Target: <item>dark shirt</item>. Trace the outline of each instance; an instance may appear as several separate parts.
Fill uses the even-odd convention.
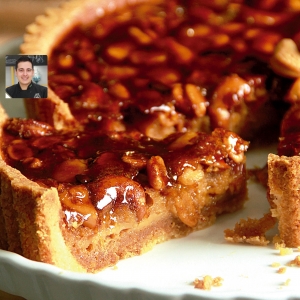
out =
[[[6,93],[12,98],[47,98],[48,94],[48,88],[31,82],[27,88],[27,90],[22,90],[18,82],[17,84],[16,84],[7,88],[6,89]]]

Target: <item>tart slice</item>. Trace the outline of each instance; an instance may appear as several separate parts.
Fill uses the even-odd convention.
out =
[[[249,144],[233,133],[222,129],[215,130],[211,135],[204,133],[176,133],[161,141],[153,140],[135,131],[124,133],[102,133],[98,131],[58,131],[48,124],[30,119],[8,119],[5,115],[0,118],[3,124],[1,138],[0,178],[1,182],[1,233],[1,247],[18,253],[30,259],[52,264],[68,270],[84,272],[96,272],[108,266],[114,265],[120,259],[143,253],[157,244],[170,239],[184,236],[191,232],[211,225],[218,214],[235,211],[241,208],[247,198],[245,154]]]

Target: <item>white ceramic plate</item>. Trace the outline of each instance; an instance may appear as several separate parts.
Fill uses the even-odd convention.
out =
[[[286,273],[282,274],[277,273],[278,268],[270,266],[277,261],[282,267],[300,253],[295,248],[293,254],[286,256],[280,256],[278,250],[274,249],[273,245],[263,247],[239,244],[232,244],[225,242],[223,232],[226,228],[233,228],[234,224],[242,218],[261,218],[269,209],[266,197],[266,190],[253,182],[249,182],[249,200],[246,204],[244,209],[233,214],[220,216],[215,225],[184,238],[167,242],[157,246],[151,251],[141,256],[132,258],[119,262],[115,268],[109,268],[97,274],[80,274],[64,271],[53,266],[28,260],[16,254],[0,250],[0,290],[21,296],[29,300],[89,300],[126,299],[135,300],[152,299],[156,300],[165,299],[171,300],[214,299],[222,300],[227,299],[300,299],[300,289],[299,282],[300,268],[286,267]],[[222,286],[216,287],[209,291],[195,289],[192,283],[196,278],[201,279],[204,275],[219,276],[224,280]],[[1,95],[1,102],[11,117],[21,117],[25,116],[22,100],[16,99],[4,99]],[[275,149],[272,147],[249,151],[248,162],[249,166],[263,166],[266,161],[267,154]],[[0,53],[2,62],[5,54],[17,54],[17,47],[21,40],[15,40],[1,48]],[[277,232],[270,232],[271,237]],[[1,86],[5,85],[2,79]]]

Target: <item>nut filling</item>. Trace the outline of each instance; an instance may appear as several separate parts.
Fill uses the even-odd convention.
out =
[[[295,78],[300,76],[300,55],[297,48],[300,42],[300,8],[291,1],[241,1],[173,0],[154,4],[142,4],[123,11],[117,11],[100,18],[91,24],[77,26],[52,50],[49,66],[49,85],[56,95],[68,103],[74,118],[84,125],[107,131],[125,131],[135,129],[152,138],[162,139],[175,132],[196,131],[209,131],[219,127],[236,132],[244,137],[256,127],[257,122],[261,123],[268,119],[267,103],[284,99],[294,82]],[[288,97],[299,98],[299,89],[294,89]]]
[[[84,226],[93,229],[100,226],[105,229],[113,228],[116,222],[139,222],[148,217],[153,201],[163,198],[161,205],[169,209],[171,213],[187,226],[196,227],[203,218],[226,211],[233,211],[241,207],[246,196],[245,152],[249,145],[234,133],[221,129],[216,129],[211,135],[204,133],[176,133],[161,141],[153,140],[140,134],[131,135],[123,133],[102,134],[97,131],[84,131],[60,132],[45,123],[30,120],[10,119],[4,127],[2,149],[5,160],[9,165],[19,170],[28,178],[43,186],[57,188],[65,215],[65,222],[70,227]]]

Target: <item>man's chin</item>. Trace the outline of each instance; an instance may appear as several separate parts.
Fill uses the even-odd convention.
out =
[[[24,82],[20,82],[20,84],[24,85],[28,85],[32,82],[30,81],[24,81],[26,82],[22,81]]]

